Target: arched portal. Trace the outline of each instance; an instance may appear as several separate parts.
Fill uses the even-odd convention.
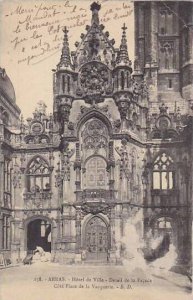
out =
[[[85,247],[87,251],[86,259],[89,260],[102,260],[106,261],[107,260],[108,248],[108,229],[106,224],[100,217],[96,216],[94,216],[94,217],[90,219],[86,225],[85,232]]]
[[[51,252],[51,223],[47,220],[38,218],[30,222],[29,223],[27,227],[27,250],[30,251],[35,250],[37,246],[38,246],[42,247],[45,252]]]
[[[172,219],[168,217],[162,216],[164,217],[159,217],[159,218],[155,220],[154,225],[154,229],[153,227],[154,233],[154,237],[159,238],[157,237],[163,236],[163,237],[167,235],[169,236],[170,242],[173,242],[174,238],[173,233],[172,223]]]
[[[175,250],[176,242],[176,238],[174,232],[174,220],[171,218],[167,216],[159,216],[161,217],[155,219],[153,224],[153,228],[152,234],[153,232],[153,238],[151,244],[151,249],[152,247],[154,254],[152,259],[156,259],[162,257],[168,253],[168,251],[173,251]]]

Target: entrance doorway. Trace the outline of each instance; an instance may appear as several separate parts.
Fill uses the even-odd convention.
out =
[[[89,260],[94,260],[107,261],[108,241],[108,233],[107,226],[103,220],[99,217],[95,216],[87,223],[85,231],[86,243],[86,248],[87,252],[86,259]]]
[[[51,252],[51,225],[49,221],[42,219],[37,219],[32,221],[28,224],[27,231],[27,250],[30,251],[35,250],[37,246],[41,247],[46,252]]]

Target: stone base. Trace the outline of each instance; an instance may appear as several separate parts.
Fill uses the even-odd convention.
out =
[[[81,264],[82,263],[82,259],[81,254],[75,254],[75,258],[74,262],[78,264]]]
[[[13,264],[15,264],[21,262],[23,257],[26,254],[21,253],[20,247],[20,243],[18,242],[13,242],[11,245],[11,260]]]
[[[52,257],[51,261],[54,262],[61,264],[73,264],[75,261],[75,253],[65,252],[60,252],[59,251],[55,252],[52,256]]]

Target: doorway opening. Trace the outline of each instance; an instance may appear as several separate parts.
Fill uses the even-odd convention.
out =
[[[85,244],[87,253],[86,257],[86,261],[87,260],[107,261],[108,247],[108,231],[107,226],[103,220],[99,217],[95,216],[87,223],[85,230]]]
[[[27,227],[27,247],[28,253],[30,250],[30,252],[36,249],[37,246],[41,247],[45,252],[51,252],[51,223],[48,221],[44,219],[37,219],[30,222]]]

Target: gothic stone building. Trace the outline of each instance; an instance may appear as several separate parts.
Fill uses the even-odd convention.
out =
[[[129,59],[126,35],[126,25],[123,25],[121,43],[118,49],[114,47],[114,42],[99,21],[100,4],[94,2],[91,6],[91,24],[86,26],[86,32],[81,35],[81,41],[76,43],[76,51],[71,52],[69,48],[68,30],[64,28],[64,41],[60,60],[53,74],[53,114],[47,116],[44,103],[40,103],[33,116],[25,121],[19,118],[20,111],[15,102],[14,88],[4,69],[0,69],[0,240],[0,252],[14,262],[22,259],[27,251],[31,251],[38,246],[51,253],[52,261],[63,263],[81,263],[81,254],[84,249],[88,261],[108,261],[114,263],[121,260],[127,250],[134,247],[133,230],[129,230],[133,223],[139,243],[138,247],[143,244],[144,256],[151,252],[151,241],[161,236],[176,248],[177,256],[176,264],[186,266],[191,260],[191,212],[193,173],[193,119],[192,115],[193,95],[193,2],[154,2],[138,1],[134,3],[135,21],[135,60],[133,69]],[[165,243],[166,253],[170,246]],[[124,238],[125,244],[121,242]]]

